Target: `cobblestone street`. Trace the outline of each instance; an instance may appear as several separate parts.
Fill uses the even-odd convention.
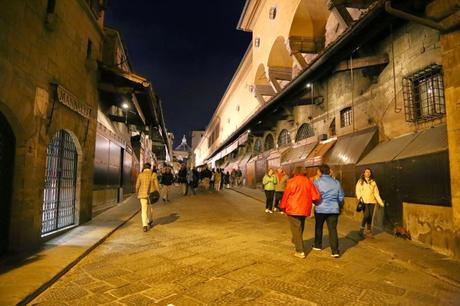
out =
[[[262,203],[236,192],[228,190],[220,193],[199,194],[195,196],[179,197],[176,192],[169,204],[158,203],[155,207],[155,227],[146,233],[142,232],[139,214],[111,236],[45,292],[35,299],[31,304],[48,305],[169,305],[393,305],[460,305],[459,288],[452,282],[436,278],[422,270],[400,261],[394,260],[386,254],[375,249],[371,245],[379,243],[379,236],[372,240],[358,242],[341,236],[340,243],[342,257],[338,259],[330,258],[330,248],[319,251],[311,251],[304,260],[294,257],[286,217],[280,214],[265,214]],[[311,247],[313,235],[313,221],[308,219],[304,237],[306,246]]]

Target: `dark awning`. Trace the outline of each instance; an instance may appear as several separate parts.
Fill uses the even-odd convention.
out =
[[[364,165],[388,162],[394,160],[409,158],[411,157],[430,154],[447,150],[447,135],[446,126],[444,125],[393,139],[379,144],[357,164],[360,165]]]
[[[375,128],[371,128],[346,135],[338,138],[336,143],[330,152],[327,158],[327,164],[332,165],[339,165],[356,164],[360,160],[362,156],[378,143],[378,136],[376,132],[378,130]]]
[[[317,143],[316,142],[314,143],[306,144],[294,147],[289,148],[282,156],[281,159],[281,163],[282,165],[294,163],[305,160],[312,150],[313,150]]]
[[[309,167],[322,165],[321,164],[325,161],[325,156],[335,143],[337,139],[328,139],[330,140],[323,141],[317,144],[317,145],[308,156],[305,162],[305,166]]]

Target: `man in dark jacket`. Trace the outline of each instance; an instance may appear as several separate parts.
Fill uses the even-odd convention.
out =
[[[205,169],[203,169],[201,173],[201,177],[205,190],[209,190],[210,186],[210,182],[212,175],[212,173],[206,166]]]
[[[163,202],[168,202],[169,200],[169,194],[171,186],[174,182],[174,176],[171,171],[171,167],[165,167],[164,170],[163,174],[162,174],[160,183],[162,186],[162,194]]]
[[[329,241],[332,253],[331,257],[339,258],[337,226],[340,209],[340,204],[344,198],[344,192],[339,182],[330,176],[330,169],[328,165],[321,165],[318,170],[319,178],[314,181],[314,183],[321,195],[320,201],[316,203],[315,210],[315,242],[313,250],[322,250],[322,239],[324,222],[328,223],[327,224],[329,235]]]
[[[178,173],[178,182],[181,186],[181,191],[183,195],[186,195],[187,193],[187,189],[188,185],[187,182],[187,168],[185,164],[182,164],[182,165]]]

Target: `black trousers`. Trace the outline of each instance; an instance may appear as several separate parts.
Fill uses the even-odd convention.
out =
[[[364,228],[367,224],[367,229],[369,230],[371,229],[372,221],[374,210],[374,208],[376,204],[364,204],[363,218],[361,224],[361,228]]]
[[[338,243],[338,239],[337,226],[339,214],[325,214],[315,213],[315,248],[322,248],[323,226],[325,221],[327,224],[329,236],[329,241],[332,252],[332,254],[339,254]]]
[[[265,190],[266,200],[266,209],[268,209],[272,210],[274,195],[274,190]]]
[[[283,196],[284,192],[280,191],[282,192],[276,191],[275,194],[275,198],[274,207],[277,209],[279,209],[279,204]]]
[[[295,246],[296,252],[304,252],[303,235],[304,228],[305,224],[305,216],[296,216],[288,215],[288,220],[290,227],[290,228],[292,235],[292,241]]]

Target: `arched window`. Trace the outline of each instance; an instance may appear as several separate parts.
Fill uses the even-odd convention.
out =
[[[264,150],[267,151],[273,149],[275,146],[275,144],[273,136],[270,134],[268,134],[265,139],[264,146]]]
[[[260,138],[257,138],[255,141],[254,148],[253,150],[254,154],[258,154],[258,153],[262,152],[262,142]]]
[[[283,129],[280,133],[278,137],[278,146],[283,146],[291,144],[291,140],[290,135],[287,129]]]
[[[299,128],[296,135],[296,142],[314,136],[314,130],[310,123],[303,123]]]

